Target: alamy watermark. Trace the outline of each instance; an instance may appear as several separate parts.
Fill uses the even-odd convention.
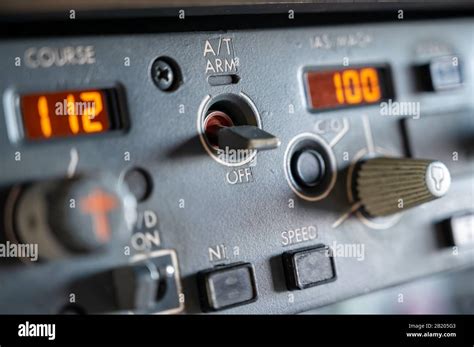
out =
[[[49,324],[43,323],[44,324],[38,323],[31,323],[27,320],[24,324],[19,324],[18,329],[18,337],[45,337],[49,340],[55,340],[56,332],[56,325],[53,323]]]
[[[246,162],[250,160],[250,166],[256,166],[256,150],[252,149],[232,149],[227,146],[223,149],[217,149],[217,155],[219,159],[227,163],[239,163]]]
[[[90,119],[94,119],[96,116],[96,103],[93,101],[76,101],[72,102],[65,99],[61,102],[59,101],[55,103],[55,115],[60,116],[65,116],[76,115],[81,116],[85,115]]]
[[[380,103],[380,114],[384,116],[408,116],[414,119],[420,119],[420,102],[412,102],[394,101],[391,99]]]
[[[32,261],[38,261],[38,244],[23,244],[11,243],[10,241],[6,241],[6,243],[0,243],[0,258],[28,258]]]
[[[334,241],[331,246],[331,251],[327,250],[327,256],[339,257],[344,258],[354,258],[362,262],[365,258],[365,245],[361,243],[339,243]]]

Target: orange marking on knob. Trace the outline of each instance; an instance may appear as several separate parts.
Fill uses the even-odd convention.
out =
[[[94,191],[80,201],[80,207],[82,212],[90,215],[93,220],[94,230],[96,235],[100,241],[105,242],[110,239],[110,227],[107,215],[110,211],[116,209],[118,205],[118,201],[116,197],[97,188]]]

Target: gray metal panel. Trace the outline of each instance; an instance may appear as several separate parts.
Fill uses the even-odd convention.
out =
[[[387,230],[373,230],[352,217],[337,228],[332,228],[333,223],[350,208],[346,195],[345,171],[350,163],[342,158],[347,150],[351,159],[367,145],[364,135],[364,115],[369,120],[375,144],[392,153],[402,155],[405,151],[398,117],[381,117],[378,106],[313,114],[307,110],[302,75],[305,66],[339,66],[346,56],[351,64],[387,63],[391,65],[397,99],[401,101],[420,101],[422,118],[434,113],[449,114],[457,109],[474,109],[473,88],[474,69],[472,36],[474,21],[470,19],[447,20],[295,29],[83,37],[53,39],[27,39],[0,42],[0,93],[50,90],[81,87],[94,87],[119,83],[125,88],[131,126],[127,134],[37,144],[11,143],[7,133],[4,108],[0,109],[0,184],[6,188],[13,184],[66,175],[71,149],[76,148],[79,154],[78,172],[109,170],[119,174],[134,166],[145,168],[153,178],[154,190],[150,198],[139,206],[140,211],[149,209],[157,212],[162,246],[177,250],[188,312],[199,312],[195,274],[214,265],[209,261],[208,248],[223,244],[227,247],[228,263],[240,261],[251,262],[255,267],[259,296],[258,302],[231,309],[224,313],[285,313],[298,312],[429,274],[474,265],[473,250],[462,250],[456,256],[450,248],[441,249],[437,241],[434,223],[456,211],[473,207],[473,174],[457,178],[446,198],[405,213],[397,225]],[[212,160],[196,138],[198,110],[206,95],[242,92],[249,96],[259,110],[264,130],[278,136],[282,143],[279,149],[258,154],[252,183],[233,185],[226,184],[226,173],[233,170]],[[71,282],[76,279],[127,262],[120,249],[115,254],[30,266],[0,266],[0,313],[55,312],[67,301]],[[351,130],[333,147],[339,171],[335,188],[323,201],[310,202],[297,198],[285,180],[284,155],[288,143],[299,133],[314,132],[318,121],[346,118]],[[321,243],[330,245],[334,243],[365,244],[365,260],[335,257],[338,279],[333,282],[294,293],[294,303],[285,287],[280,256],[286,250]],[[461,89],[441,94],[416,93],[411,65],[430,56],[457,53],[462,61],[465,84]],[[15,67],[15,57],[22,57],[27,47],[58,46],[94,45],[96,63],[89,66],[74,66],[31,69],[25,66]],[[236,56],[239,60],[238,73],[241,79],[238,84],[211,87],[206,80],[203,50],[206,39],[232,37]],[[181,67],[184,83],[176,92],[168,93],[160,92],[150,80],[149,67],[155,58],[163,55],[173,57]],[[318,227],[318,239],[303,244],[282,247],[281,232],[310,225]],[[333,42],[331,47],[317,49],[312,46],[316,37]],[[321,135],[329,142],[335,137],[334,132]],[[124,152],[130,152],[130,161],[124,161]],[[289,199],[295,199],[295,208],[289,208]],[[21,161],[15,161],[16,151],[21,152]],[[343,44],[350,36],[354,45]],[[185,113],[179,113],[180,105],[184,105]],[[123,63],[130,57],[130,67]],[[289,113],[291,103],[295,113]]]

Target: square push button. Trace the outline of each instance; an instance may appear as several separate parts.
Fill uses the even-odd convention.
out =
[[[219,267],[203,271],[198,274],[198,281],[203,311],[216,311],[252,302],[257,299],[257,290],[255,282],[255,277],[253,267],[250,263],[238,263],[227,266]]]
[[[318,246],[287,252],[283,254],[283,262],[287,285],[288,289],[292,290],[297,289],[304,289],[332,281],[336,279],[336,274],[333,256],[331,250],[328,246],[318,245]]]
[[[454,56],[443,56],[434,58],[428,63],[417,67],[417,72],[419,76],[418,84],[421,89],[427,91],[439,91],[456,88],[462,86],[462,77],[459,59]]]
[[[462,82],[460,68],[457,57],[447,56],[445,57],[439,57],[431,61],[429,65],[430,75],[431,79],[431,83],[433,90],[437,91],[447,89],[455,88],[460,86]]]
[[[474,212],[461,212],[453,216],[446,221],[450,232],[450,240],[453,246],[470,246],[474,245]]]

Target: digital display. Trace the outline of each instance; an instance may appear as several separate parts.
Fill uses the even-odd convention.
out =
[[[352,68],[305,71],[305,78],[307,86],[307,92],[309,105],[314,110],[324,110],[374,104],[392,97],[392,88],[390,76],[390,71],[388,67],[360,67]]]
[[[20,106],[25,137],[29,140],[45,140],[55,138],[65,138],[85,135],[105,133],[120,127],[118,114],[117,101],[114,89],[86,89],[82,90],[62,91],[43,93],[39,93],[24,95],[20,95]]]

